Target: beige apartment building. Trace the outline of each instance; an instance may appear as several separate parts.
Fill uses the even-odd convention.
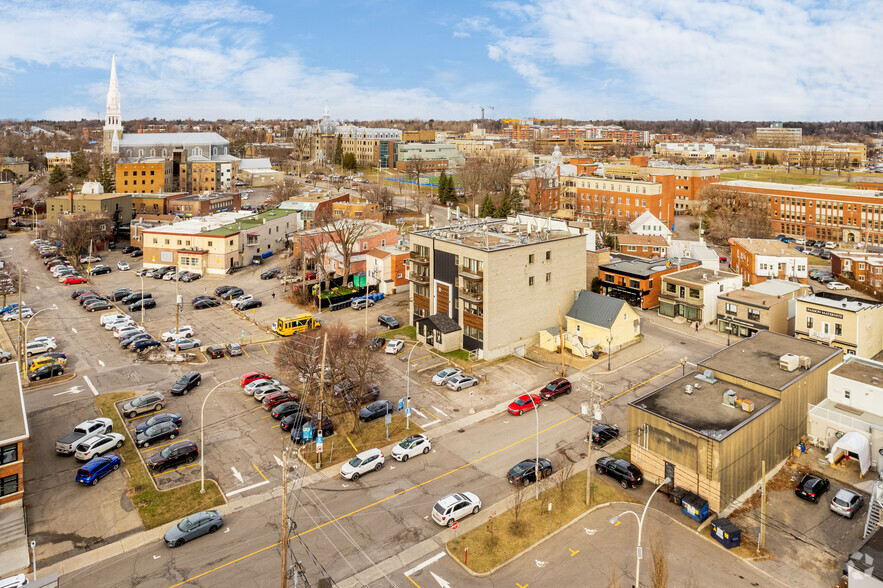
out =
[[[133,213],[132,200],[132,195],[120,193],[96,194],[88,194],[70,193],[64,196],[46,198],[46,220],[48,226],[56,226],[60,215],[70,213],[99,212],[108,214],[117,226],[131,223]]]
[[[540,327],[557,323],[559,307],[562,313],[572,306],[575,294],[586,287],[586,264],[572,262],[585,259],[586,237],[561,230],[528,231],[526,226],[499,220],[411,232],[410,237],[410,323],[418,328],[419,336],[431,345],[439,344],[449,348],[451,339],[459,341],[459,346],[488,360],[511,354],[522,355],[527,347],[538,343]]]
[[[824,292],[820,292],[797,299],[795,336],[800,339],[812,341],[840,349],[849,354],[854,354],[866,358],[872,358],[883,350],[883,305],[873,301]]]
[[[722,294],[717,299],[717,317],[718,331],[732,337],[744,338],[752,336],[763,329],[790,336],[794,336],[796,315],[796,298],[810,294],[809,286],[795,282],[773,279],[764,282]]]
[[[738,274],[705,268],[700,266],[666,274],[661,277],[662,284],[659,296],[659,315],[671,318],[682,317],[691,322],[707,325],[712,323],[716,320],[718,296],[741,287],[741,279]]]
[[[755,163],[763,163],[768,156],[773,156],[779,165],[799,166],[808,168],[813,167],[842,168],[850,166],[867,165],[867,147],[860,143],[833,143],[825,145],[803,145],[796,147],[770,147],[748,148],[747,151]]]
[[[756,140],[758,145],[773,147],[796,147],[800,145],[802,141],[802,128],[791,128],[783,127],[781,123],[774,123],[767,127],[756,128]]]

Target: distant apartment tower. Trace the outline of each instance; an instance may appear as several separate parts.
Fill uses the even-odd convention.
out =
[[[795,128],[783,127],[782,123],[773,123],[768,127],[764,127],[756,128],[756,139],[758,144],[762,146],[777,147],[796,147],[800,145],[802,141],[802,128]]]

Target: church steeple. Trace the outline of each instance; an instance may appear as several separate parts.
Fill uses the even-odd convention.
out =
[[[105,122],[103,132],[103,140],[104,154],[107,156],[118,152],[118,140],[122,138],[123,130],[121,118],[120,94],[118,85],[114,54],[112,61],[109,88],[107,94],[106,111]],[[116,151],[112,148],[116,146]],[[117,141],[113,141],[115,137]]]

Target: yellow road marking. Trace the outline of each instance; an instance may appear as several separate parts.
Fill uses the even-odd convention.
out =
[[[264,480],[265,481],[267,481],[267,479],[261,471],[256,464],[253,463],[253,465],[258,472]]]
[[[158,414],[164,413],[168,411],[163,410],[162,411],[158,411],[148,414],[133,418],[134,419],[129,419],[128,422],[134,422],[138,420],[148,418],[148,419]]]
[[[200,464],[198,463],[195,463],[188,465],[172,470],[168,470],[152,475],[153,478],[155,478],[161,475],[162,475],[175,472],[192,467],[197,466]]]
[[[616,395],[608,399],[601,402],[602,405],[609,403],[623,395],[640,387],[651,381],[672,371],[681,366],[678,364],[676,366],[658,374]]]
[[[570,553],[571,557],[572,557],[577,554],[578,554],[580,550],[576,550],[570,549],[571,555]]]
[[[263,408],[262,404],[259,404],[258,406],[253,409],[253,410],[257,410],[258,409]]]
[[[494,451],[423,482],[415,485],[343,515],[316,526],[301,533],[293,535],[291,539],[304,536],[309,533],[348,518],[373,507],[439,480],[487,459],[534,438],[536,433],[523,438],[506,446]],[[176,588],[258,554],[281,545],[280,541],[229,562],[222,564],[176,584],[169,588]],[[581,416],[581,414],[575,414],[540,431],[540,435]],[[672,370],[668,370],[637,385],[629,390],[636,388]],[[523,586],[519,585],[520,588],[528,588],[527,584]],[[352,441],[347,438],[352,446]]]
[[[412,584],[418,588],[421,588],[420,585],[415,582],[410,576],[406,576],[412,583]]]
[[[269,354],[266,348],[262,342],[261,345],[261,346],[265,352],[265,354],[269,355]]]
[[[529,584],[522,585],[518,583],[515,584],[520,588],[528,588]]]
[[[430,415],[433,419],[437,420],[441,420],[440,419],[424,408],[420,408],[421,412],[424,412]]]
[[[270,428],[277,428],[281,427],[281,424],[278,424],[276,425]]]
[[[268,418],[272,416],[272,414],[269,414],[263,417],[261,417],[261,420]]]
[[[416,358],[409,361],[406,363],[412,363],[426,358],[431,357],[431,354]]]
[[[242,351],[246,356],[246,357],[250,357],[248,353],[247,352],[244,347],[241,347]]]
[[[144,453],[150,451],[160,448],[166,447],[175,443],[188,440],[189,439],[183,438],[179,438],[163,445],[158,445],[139,450],[140,453]]]

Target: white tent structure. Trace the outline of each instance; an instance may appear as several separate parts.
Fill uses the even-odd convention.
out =
[[[860,468],[862,477],[866,474],[871,465],[870,452],[870,442],[866,437],[855,431],[846,433],[832,445],[831,450],[826,457],[832,465],[843,452],[848,452],[858,455]]]

